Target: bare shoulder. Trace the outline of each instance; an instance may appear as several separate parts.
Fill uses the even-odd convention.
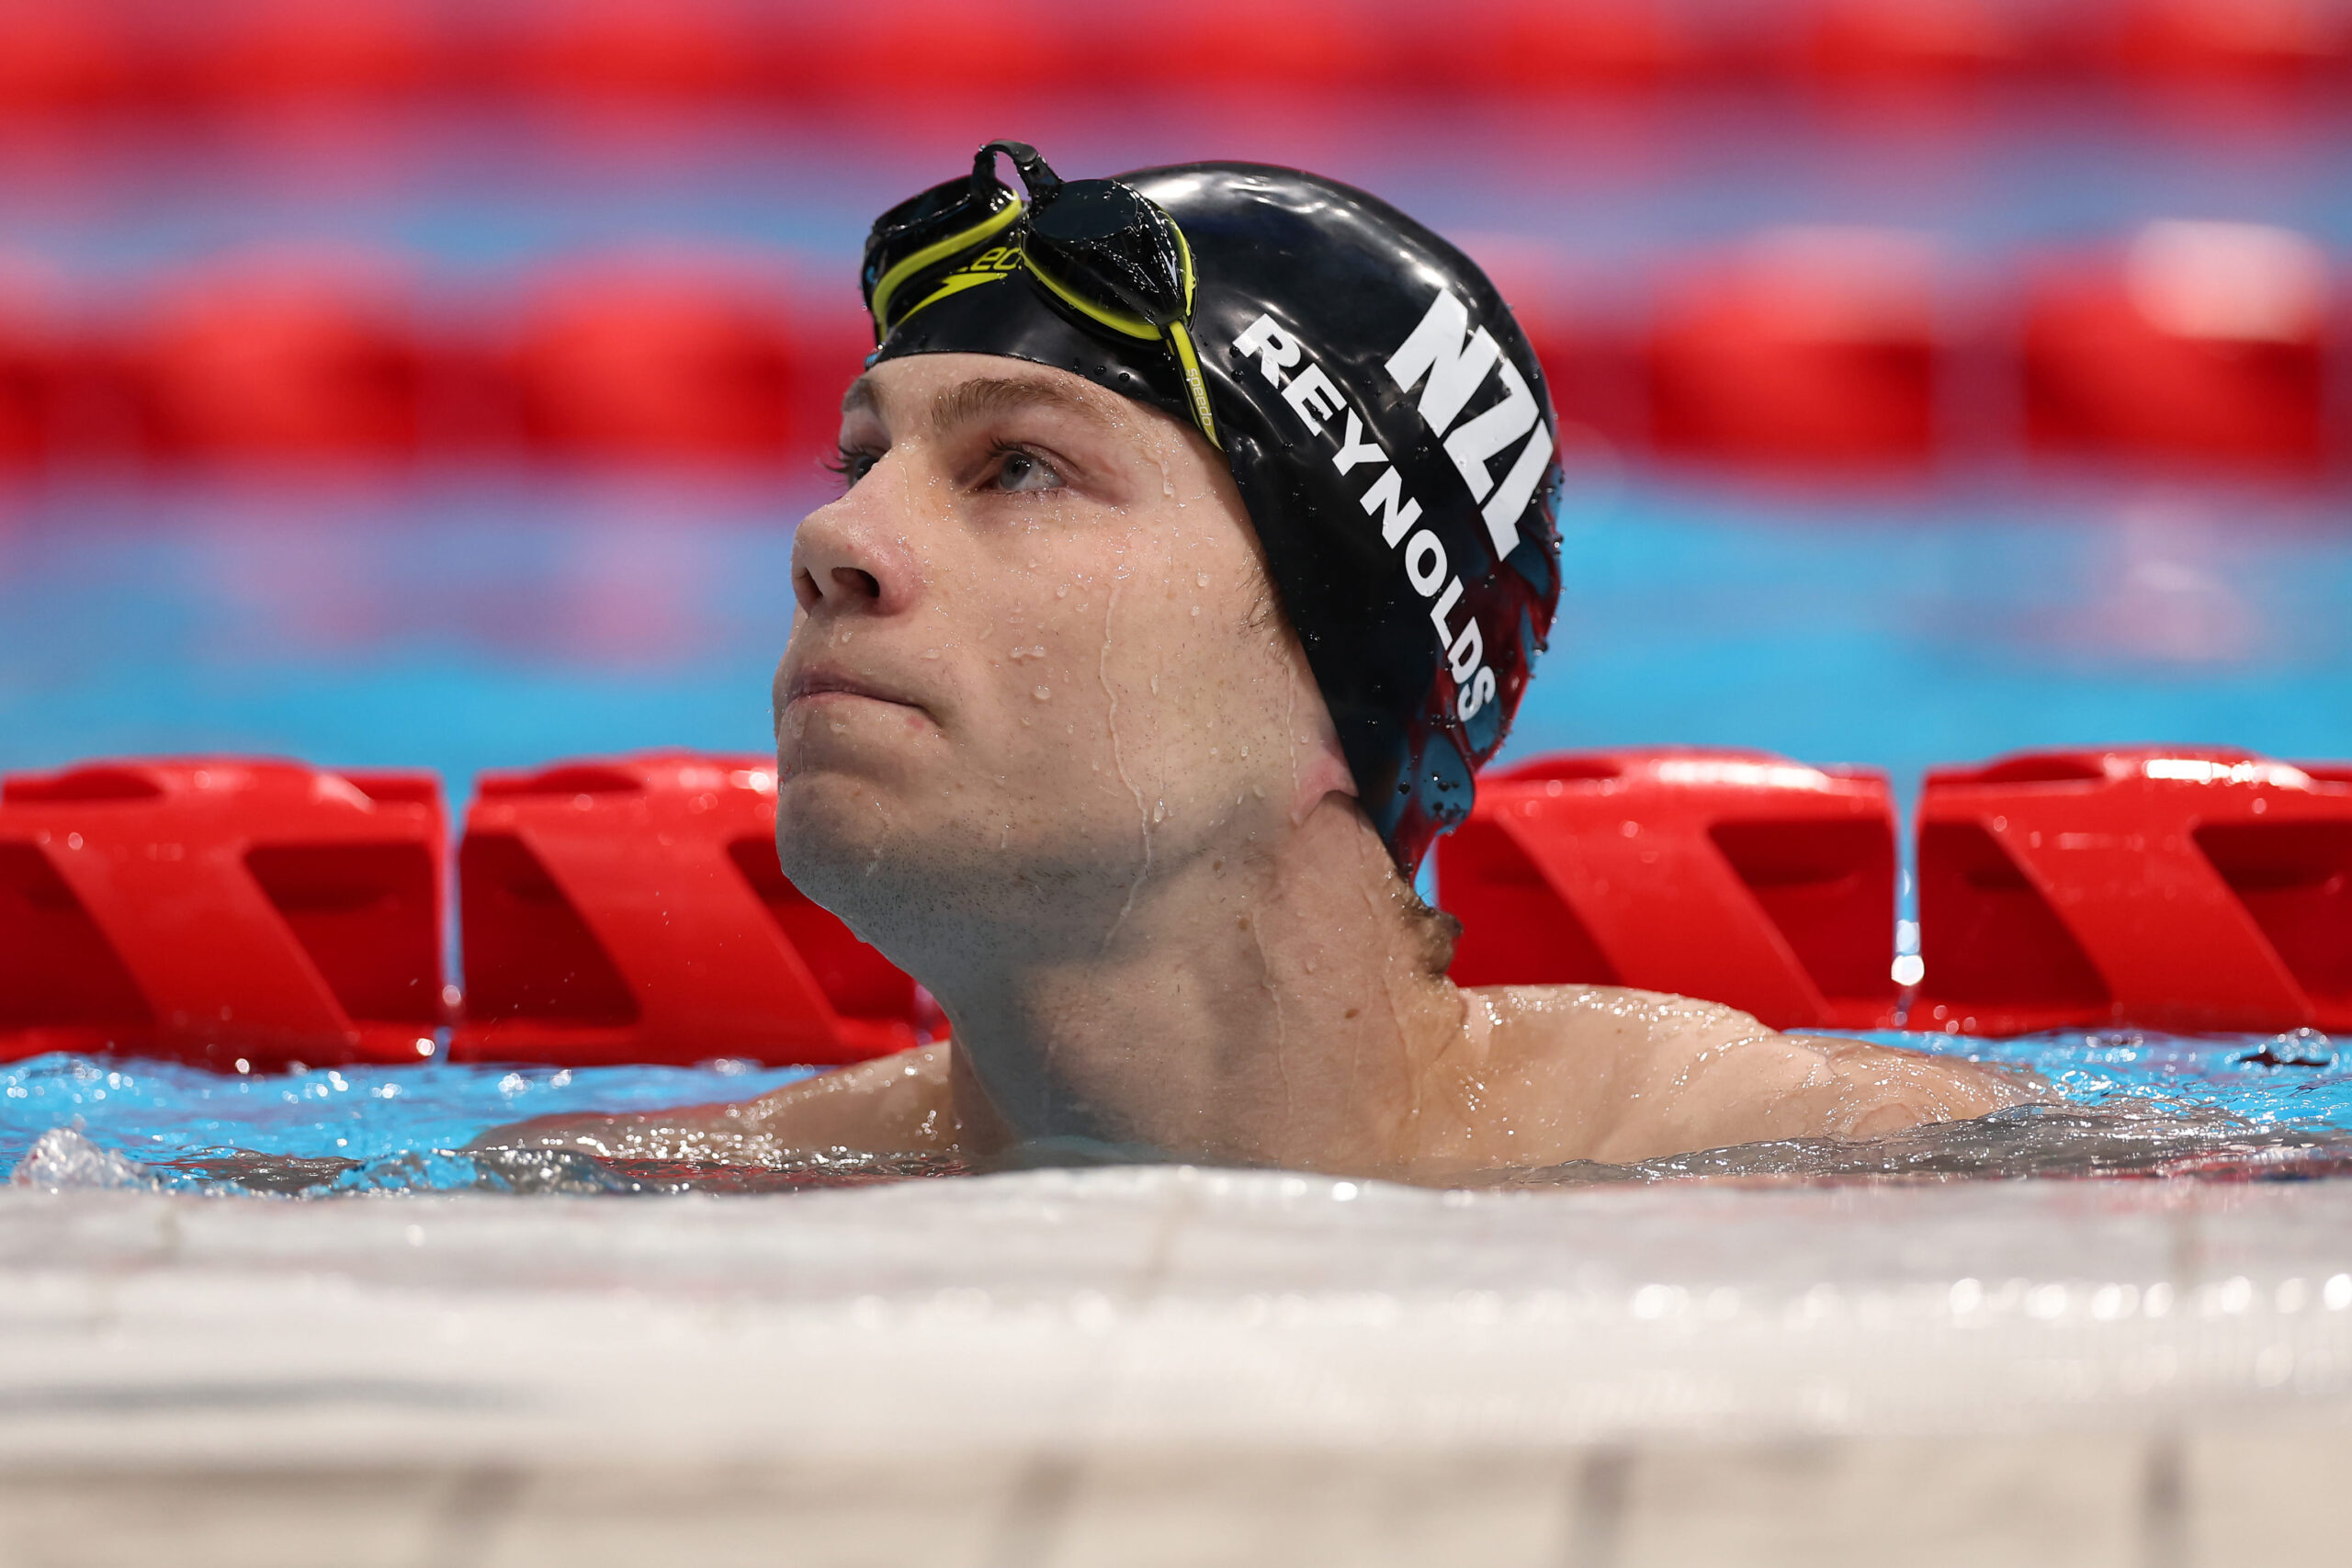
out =
[[[1971,1063],[1855,1040],[1781,1033],[1736,1009],[1686,998],[1612,987],[1558,986],[1486,988],[1469,993],[1475,1035],[1485,1012],[1487,1069],[1554,1114],[1577,1148],[1557,1157],[1624,1161],[1765,1139],[1810,1136],[1869,1137],[1933,1122],[1970,1118],[2035,1098],[2022,1080]]]
[[[952,1046],[943,1042],[826,1073],[783,1088],[735,1109],[737,1120],[747,1128],[800,1147],[851,1148],[868,1153],[954,1153],[959,1134],[951,1091]]]
[[[770,1162],[801,1153],[845,1151],[873,1155],[956,1153],[958,1131],[950,1090],[951,1048],[943,1043],[815,1075],[751,1100],[691,1106],[639,1114],[547,1117],[495,1129],[474,1141],[481,1147],[566,1147],[617,1158],[688,1159],[729,1163]]]

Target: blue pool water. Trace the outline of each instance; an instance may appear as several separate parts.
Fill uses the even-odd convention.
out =
[[[470,475],[389,486],[55,488],[0,507],[0,768],[37,768],[104,754],[243,751],[293,755],[330,765],[435,767],[458,798],[480,770],[662,745],[755,751],[768,747],[767,682],[789,628],[791,525],[825,492],[814,486]],[[1586,481],[1568,507],[1562,610],[1505,757],[1567,747],[1677,742],[1762,747],[1809,761],[1887,766],[1906,792],[1919,769],[2024,746],[2137,741],[2232,743],[2283,758],[2352,757],[2352,532],[2342,494],[2112,480],[2030,487],[1992,478],[1917,492],[1776,493],[1636,474]]]
[[[440,1157],[491,1128],[530,1117],[564,1112],[639,1111],[752,1097],[807,1076],[808,1070],[720,1062],[696,1067],[628,1066],[571,1069],[433,1064],[324,1068],[278,1075],[229,1075],[168,1062],[53,1055],[0,1066],[0,1166],[16,1166],[44,1132],[72,1128],[95,1145],[150,1166],[164,1185],[203,1189],[222,1184],[206,1161],[244,1151],[292,1161],[351,1162],[360,1168],[343,1188],[469,1186],[477,1174],[461,1162]]]
[[[0,1167],[16,1167],[45,1134],[68,1128],[89,1146],[135,1162],[134,1175],[178,1190],[352,1192],[548,1186],[545,1166],[481,1159],[456,1153],[482,1134],[517,1120],[560,1112],[627,1111],[754,1097],[806,1073],[722,1062],[696,1067],[514,1068],[448,1064],[319,1069],[286,1075],[227,1076],[169,1063],[51,1055],[0,1066]],[[1931,1129],[1879,1145],[1758,1145],[1731,1158],[1685,1157],[1610,1171],[1608,1176],[1816,1175],[2158,1174],[2308,1176],[2352,1169],[2352,1059],[2324,1036],[2303,1030],[2288,1035],[2193,1038],[2130,1032],[2058,1032],[2007,1041],[1960,1041],[1939,1034],[1876,1033],[1871,1039],[2031,1070],[2049,1083],[2062,1110]],[[552,1173],[565,1190],[629,1190],[650,1184],[744,1186],[745,1173],[722,1168],[643,1169],[568,1158]]]

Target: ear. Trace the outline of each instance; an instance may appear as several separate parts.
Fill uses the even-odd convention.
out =
[[[1303,652],[1294,639],[1289,667],[1294,688],[1291,705],[1294,716],[1289,740],[1293,750],[1293,771],[1296,783],[1290,807],[1290,818],[1295,828],[1303,825],[1329,796],[1337,795],[1354,801],[1360,795],[1319,688],[1316,684]]]

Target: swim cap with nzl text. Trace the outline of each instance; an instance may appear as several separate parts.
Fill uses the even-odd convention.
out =
[[[1033,177],[1030,212],[1011,216],[1012,192],[987,195],[988,216],[967,248],[937,247],[917,285],[922,302],[893,320],[873,359],[967,351],[1012,356],[1073,372],[1196,426],[1221,446],[1260,538],[1276,590],[1331,714],[1365,812],[1408,876],[1437,837],[1468,815],[1476,769],[1498,750],[1552,621],[1559,590],[1555,422],[1537,358],[1490,281],[1455,247],[1371,195],[1296,170],[1241,164],[1199,164],[1143,170],[1117,180],[1163,210],[1180,231],[1199,381],[1162,339],[1108,330],[1071,288],[1023,264],[1021,226],[1056,197]],[[1204,381],[1213,423],[1197,405]]]

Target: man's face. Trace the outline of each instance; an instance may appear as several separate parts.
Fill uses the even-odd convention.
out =
[[[801,524],[793,552],[798,614],[775,680],[779,849],[788,875],[889,951],[944,914],[1066,922],[1077,931],[1122,908],[1135,883],[1272,847],[1336,751],[1328,716],[1272,598],[1248,518],[1220,457],[1185,425],[1069,374],[1005,357],[939,354],[883,363],[853,388],[841,429],[849,488]]]

